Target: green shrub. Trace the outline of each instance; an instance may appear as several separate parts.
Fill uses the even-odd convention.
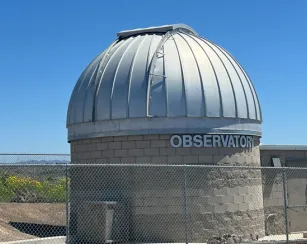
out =
[[[0,184],[0,202],[10,202],[14,195],[14,192],[9,189],[2,181],[1,179]]]
[[[65,202],[66,198],[66,180],[65,178],[60,180],[55,183],[51,183],[47,181],[43,181],[42,185],[41,193],[46,202]]]
[[[38,181],[28,177],[16,176],[18,175],[6,176],[2,175],[0,178],[0,202],[65,202],[66,198],[66,179],[64,178],[57,181],[51,180]]]

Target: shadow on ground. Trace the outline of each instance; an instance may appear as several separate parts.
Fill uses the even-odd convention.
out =
[[[29,223],[15,222],[9,222],[10,225],[22,232],[27,234],[39,237],[46,237],[61,236],[65,236],[66,234],[66,226],[59,226],[40,224]]]

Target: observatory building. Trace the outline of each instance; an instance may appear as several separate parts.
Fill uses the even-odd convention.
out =
[[[86,237],[94,243],[99,236],[93,234],[86,225],[94,229],[96,223],[88,221],[85,209],[90,209],[87,204],[105,201],[119,205],[114,212],[119,222],[116,236],[112,240],[120,242],[148,241],[155,242],[185,242],[187,227],[190,242],[206,242],[211,235],[236,234],[248,238],[252,234],[261,238],[265,233],[262,182],[261,170],[247,169],[245,171],[192,167],[173,168],[166,165],[235,165],[260,167],[260,144],[262,115],[259,101],[252,82],[240,64],[225,49],[198,35],[196,31],[186,25],[178,24],[117,32],[117,39],[91,62],[81,75],[72,93],[67,115],[68,140],[71,144],[72,164],[115,164],[119,167],[71,167],[71,240],[79,241]],[[184,203],[182,182],[186,182],[188,201]],[[142,167],[124,167],[120,168],[119,164],[142,164]]]

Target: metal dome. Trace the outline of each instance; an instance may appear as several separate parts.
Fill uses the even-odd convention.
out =
[[[68,140],[72,140],[102,136],[177,133],[231,133],[261,135],[261,124],[262,118],[260,105],[253,85],[246,73],[240,65],[227,51],[213,43],[201,37],[191,28],[185,25],[167,25],[163,26],[124,31],[117,33],[118,38],[103,52],[94,59],[84,71],[77,82],[71,96],[67,116]]]

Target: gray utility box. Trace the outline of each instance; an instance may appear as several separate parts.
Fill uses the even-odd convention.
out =
[[[112,242],[112,232],[114,216],[115,211],[117,202],[98,201],[85,201],[82,206],[78,214],[78,225],[77,229],[79,238],[83,240],[86,243],[105,243]]]

